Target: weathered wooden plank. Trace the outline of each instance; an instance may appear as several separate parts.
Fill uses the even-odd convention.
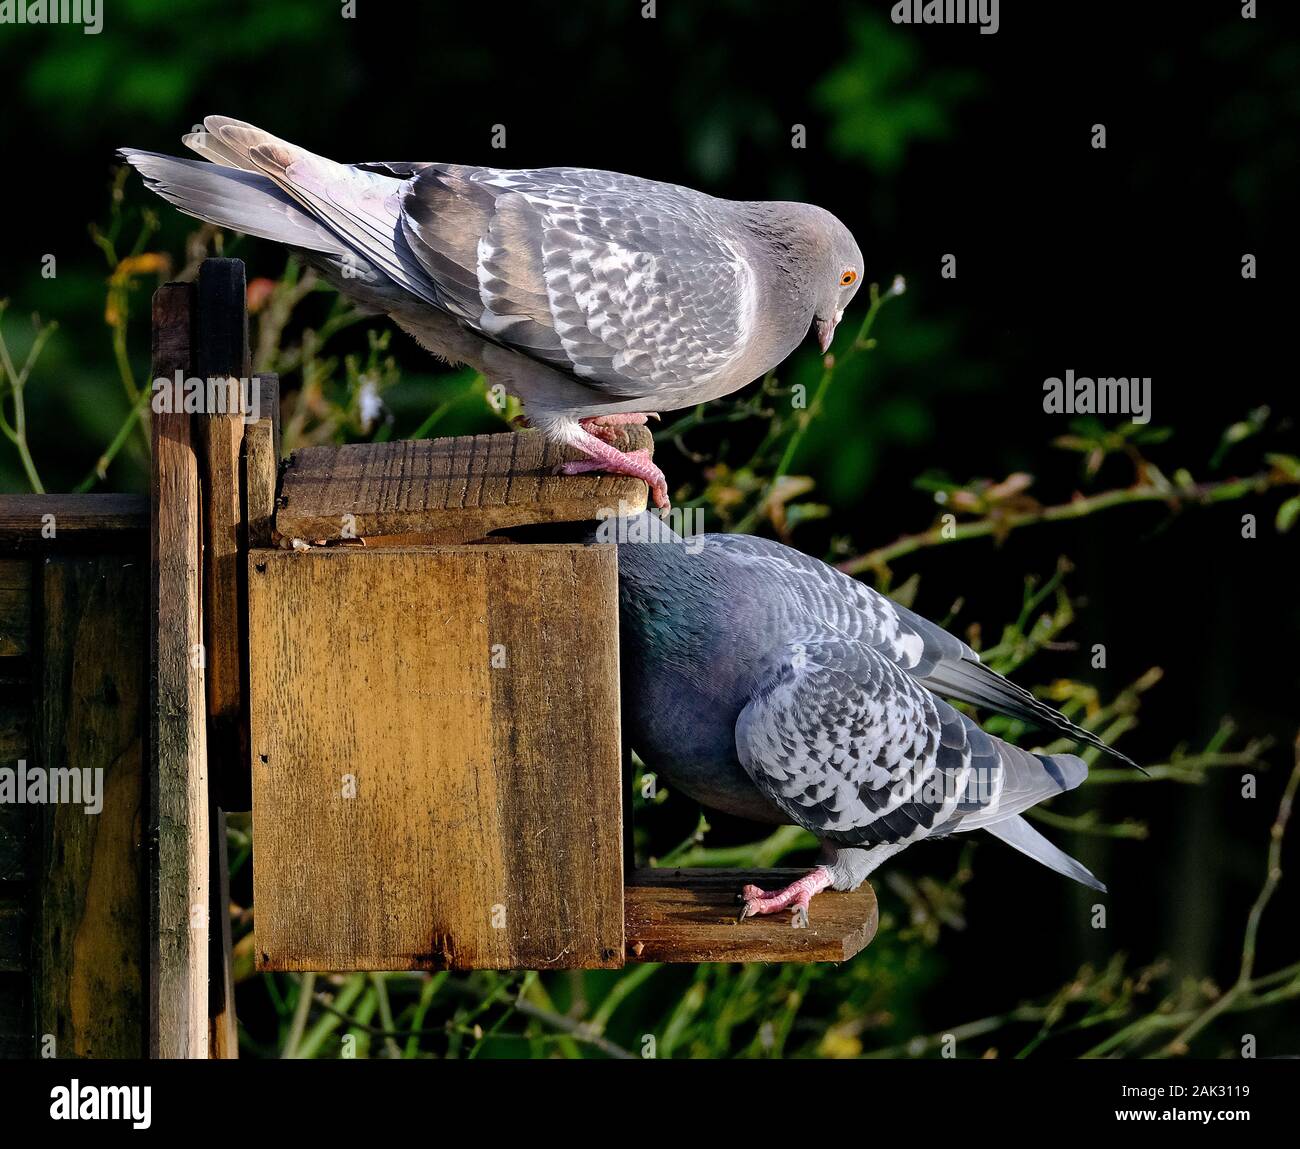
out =
[[[30,1057],[33,1052],[33,1041],[29,1010],[30,983],[26,974],[16,973],[0,973],[0,1059],[14,1059]]]
[[[260,378],[260,417],[246,426],[243,439],[245,519],[249,547],[269,547],[273,544],[279,464],[278,416],[279,400],[278,375],[264,374]]]
[[[104,542],[119,546],[131,535],[138,535],[142,544],[148,527],[148,500],[142,496],[125,494],[37,495],[7,495],[0,495],[0,550],[25,549],[45,549],[70,546],[93,546]]]
[[[30,648],[32,605],[31,587],[32,583],[31,562],[24,558],[0,559],[0,657],[17,657],[26,655]]]
[[[42,601],[41,764],[49,776],[68,770],[82,777],[82,804],[52,803],[42,809],[39,925],[36,936],[35,1005],[38,1033],[53,1035],[57,1057],[141,1058],[145,1049],[144,968],[146,915],[144,873],[145,734],[147,701],[148,570],[141,561],[119,556],[50,558],[44,563]]]
[[[204,541],[203,614],[205,637],[208,722],[207,743],[210,813],[209,1056],[222,1059],[238,1056],[230,964],[229,885],[225,864],[225,809],[247,810],[252,804],[247,731],[246,572],[243,555],[247,547],[243,458],[246,417],[252,418],[245,386],[252,387],[244,265],[240,260],[208,259],[201,265],[197,282],[194,360],[200,378],[238,380],[225,394],[239,402],[222,411],[208,411],[199,419]]]
[[[13,765],[15,760],[28,756],[29,742],[29,708],[27,700],[12,688],[0,687],[0,765]]]
[[[24,971],[29,968],[28,948],[29,930],[29,915],[27,906],[21,898],[5,896],[0,898],[0,973],[11,973]]]
[[[205,741],[205,689],[202,659],[195,656],[202,644],[200,573],[200,488],[189,418],[182,414],[155,414],[152,421],[150,649],[151,699],[149,838],[152,854],[149,879],[149,1049],[151,1057],[206,1057],[208,1038],[208,806]],[[154,376],[171,377],[177,368],[188,373],[191,288],[169,283],[154,296]]]
[[[627,961],[650,962],[778,962],[844,961],[861,951],[874,937],[878,924],[878,908],[873,888],[867,882],[851,893],[827,891],[816,896],[809,909],[806,926],[796,929],[788,913],[738,921],[738,894],[746,882],[777,890],[807,871],[780,869],[758,871],[637,869],[625,892]]]
[[[241,486],[241,459],[246,397],[244,383],[250,376],[243,261],[210,258],[201,264],[197,281],[194,358],[198,378],[236,380],[226,393],[230,401],[224,410],[205,411],[191,424],[197,429],[203,497],[203,608],[208,716],[207,752],[210,788],[213,802],[229,810],[248,810],[250,803],[243,670],[246,664],[241,646],[245,532]]]
[[[487,548],[488,553],[476,558],[487,594],[486,641],[504,665],[489,670],[492,693],[486,722],[493,739],[493,757],[504,798],[500,805],[503,839],[509,843],[509,909],[526,906],[528,947],[515,946],[528,965],[621,966],[623,926],[622,744],[620,719],[616,547],[562,546],[539,554],[540,545]]]
[[[559,464],[581,455],[546,441],[536,430],[458,438],[307,448],[293,452],[281,485],[276,526],[281,537],[312,542],[397,535],[411,541],[451,543],[476,541],[495,531],[531,524],[586,521],[621,505],[627,514],[646,509],[647,484],[629,477],[597,474],[561,476],[554,473]],[[651,449],[654,441],[644,427],[625,427],[623,449]]]
[[[210,840],[210,882],[211,896],[210,917],[211,923],[209,953],[210,970],[209,989],[209,1058],[214,1059],[238,1059],[237,1022],[235,1008],[230,908],[231,904],[227,842],[227,821],[225,811],[213,808]]]
[[[417,549],[328,548],[307,552],[253,551],[249,561],[257,960],[262,969],[605,968],[622,964],[622,849],[618,697],[616,556],[612,547],[502,545]]]
[[[0,687],[0,768],[16,768],[19,760],[32,761],[34,757],[30,737],[30,704],[25,688]],[[25,805],[4,803],[0,805],[0,882],[17,882],[28,878],[29,854],[29,830],[33,808]]]
[[[29,876],[30,828],[29,807],[16,805],[0,805],[0,882],[22,882]],[[11,762],[7,764],[11,769],[15,764]]]
[[[214,257],[204,260],[200,265],[195,294],[194,342],[192,356],[197,375],[204,379],[223,377],[248,378],[251,359],[246,304],[246,273],[242,260]]]

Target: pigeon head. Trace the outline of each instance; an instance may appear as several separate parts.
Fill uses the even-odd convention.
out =
[[[849,304],[859,289],[864,271],[862,254],[850,231],[834,215],[816,208],[819,216],[819,257],[814,262],[815,305],[812,326],[822,353],[828,352],[836,328]]]
[[[758,248],[755,264],[769,297],[775,334],[774,342],[782,358],[791,353],[810,333],[815,334],[823,354],[828,350],[837,325],[861,285],[864,272],[863,255],[849,230],[832,213],[811,204],[783,201],[758,201],[737,205]]]

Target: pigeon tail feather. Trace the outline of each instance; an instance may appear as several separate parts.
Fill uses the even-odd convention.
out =
[[[214,163],[173,157],[125,147],[117,153],[140,172],[149,188],[182,212],[206,222],[309,251],[338,256],[345,255],[349,249],[264,175]]]
[[[1145,770],[1131,758],[1110,746],[1096,734],[1072,722],[1057,710],[980,662],[967,658],[958,660],[940,661],[921,681],[939,694],[1021,720],[1031,725],[1052,730],[1099,750],[1145,774]]]
[[[1056,872],[1102,893],[1107,893],[1107,887],[1083,865],[1047,840],[1022,817],[1017,815],[983,828],[1004,842]]]

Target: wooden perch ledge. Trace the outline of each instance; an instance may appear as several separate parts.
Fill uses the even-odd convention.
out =
[[[631,513],[646,509],[647,485],[639,479],[596,473],[574,476],[556,475],[559,464],[582,456],[547,441],[535,430],[453,438],[305,448],[294,452],[286,467],[277,504],[276,527],[280,545],[291,545],[294,538],[313,544],[359,539],[370,545],[449,544],[482,540],[495,531],[543,523],[580,522],[597,518],[603,509],[622,505]],[[629,426],[620,447],[626,451],[652,448],[652,437],[644,427]]]
[[[744,871],[716,869],[663,869],[637,868],[625,890],[626,959],[630,962],[788,961],[792,962],[843,961],[853,957],[870,943],[878,927],[878,907],[873,889],[867,882],[851,893],[826,891],[814,897],[804,927],[795,927],[788,912],[738,922],[738,893],[747,882],[778,889],[806,872],[795,869]]]

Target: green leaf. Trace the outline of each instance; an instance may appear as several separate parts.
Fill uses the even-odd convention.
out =
[[[1300,515],[1300,494],[1290,498],[1279,507],[1276,519],[1276,527],[1279,533],[1285,533],[1289,531]]]
[[[1265,455],[1265,459],[1270,465],[1281,471],[1291,480],[1300,482],[1300,460],[1293,456],[1277,453],[1270,453]]]

